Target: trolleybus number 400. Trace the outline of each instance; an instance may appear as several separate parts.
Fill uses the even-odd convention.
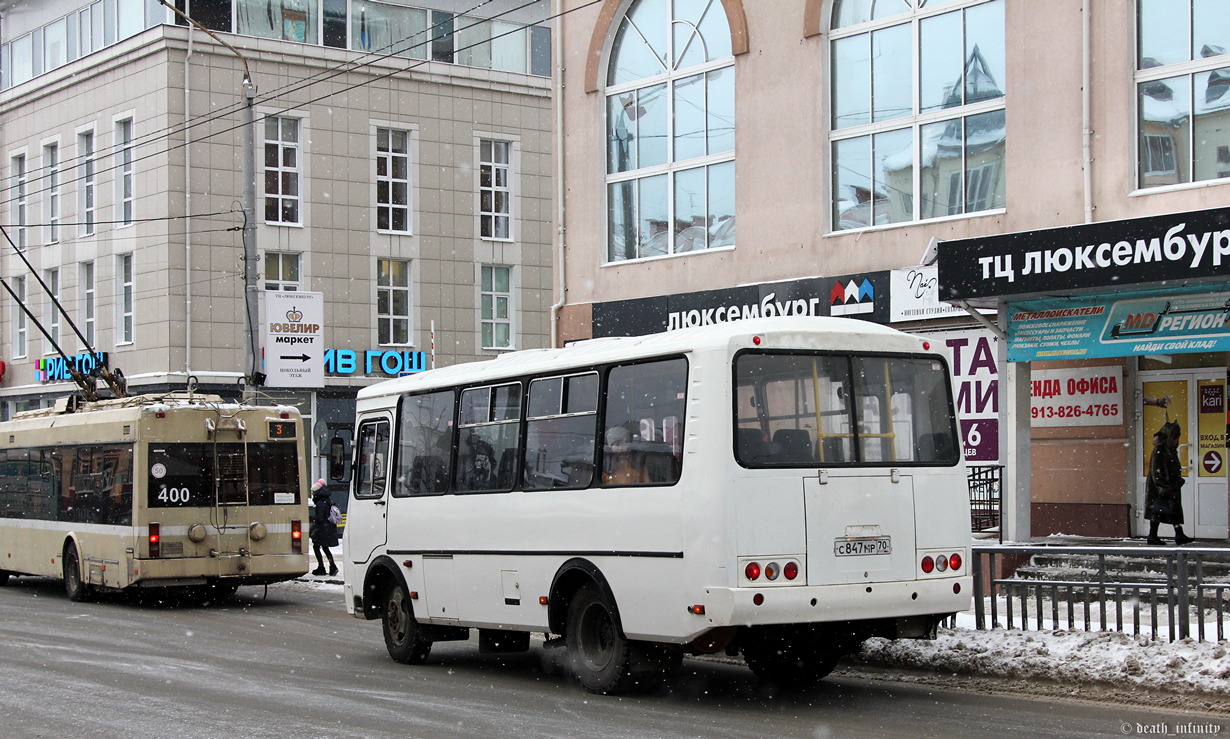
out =
[[[891,537],[880,537],[876,538],[852,539],[835,539],[834,552],[835,556],[881,555],[891,553]]]

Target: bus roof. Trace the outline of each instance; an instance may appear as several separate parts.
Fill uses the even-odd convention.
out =
[[[902,342],[890,348],[897,351],[918,351],[918,339],[886,326],[856,319],[832,317],[782,317],[748,319],[632,337],[608,337],[579,341],[562,348],[528,349],[504,353],[495,358],[438,368],[373,384],[360,390],[356,396],[361,399],[523,375],[556,371],[605,363],[709,349],[725,348],[732,342],[749,342],[752,335],[775,335],[806,334],[811,344],[819,343],[824,348],[838,350],[867,347],[866,339],[876,338],[880,343],[898,336]]]

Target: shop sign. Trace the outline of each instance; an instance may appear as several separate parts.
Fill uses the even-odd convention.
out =
[[[937,247],[941,299],[947,301],[1009,296],[1020,296],[1109,287],[1120,289],[1125,286],[1166,281],[1185,281],[1223,278],[1230,269],[1230,207],[1126,220],[1100,222],[1066,227],[942,242]]]
[[[938,267],[934,265],[891,270],[890,275],[891,307],[890,320],[893,322],[916,321],[955,316],[964,317],[968,315],[962,308],[941,301],[939,295]]]
[[[1140,294],[1119,301],[1058,299],[1010,303],[1008,313],[1009,361],[1113,357],[1201,352],[1230,351],[1230,316],[1227,311],[1230,292],[1202,292],[1191,289],[1144,296]]]
[[[428,368],[426,352],[402,350],[368,350],[360,353],[354,350],[340,349],[327,349],[324,354],[324,371],[330,375],[349,376],[360,374],[368,376],[381,375],[396,377],[421,372]]]
[[[265,293],[265,363],[267,374],[267,384],[272,387],[320,387],[323,383],[322,361],[323,337],[323,292],[285,292],[271,291]]]
[[[1111,426],[1123,425],[1124,419],[1122,366],[1115,365],[1087,367],[1076,369],[1036,370],[1031,373],[1031,427]]]
[[[44,383],[71,380],[72,376],[70,366],[78,372],[84,375],[89,375],[99,369],[108,367],[108,354],[104,352],[90,353],[86,352],[69,357],[67,361],[62,357],[49,357],[38,360],[36,364],[35,375],[35,382]]]
[[[1197,455],[1200,477],[1226,477],[1225,457],[1227,436],[1224,423],[1225,411],[1226,379],[1200,380],[1198,384],[1198,409],[1197,428],[1198,432]]]

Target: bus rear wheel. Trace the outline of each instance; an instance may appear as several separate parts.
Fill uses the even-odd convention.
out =
[[[400,584],[395,584],[386,591],[381,612],[381,617],[386,648],[392,660],[405,664],[422,664],[426,659],[433,643],[424,637],[413,615],[409,597],[405,587]]]
[[[69,600],[73,602],[85,602],[90,600],[92,595],[91,588],[81,577],[80,559],[74,544],[70,544],[65,551],[62,560],[63,572],[66,594]]]
[[[10,575],[9,571],[0,570],[0,586],[6,585]]]
[[[839,660],[839,655],[819,642],[811,632],[805,629],[793,629],[786,627],[761,627],[743,643],[743,654],[746,662],[753,673],[762,679],[789,688],[810,688],[833,671]]]
[[[569,606],[565,637],[574,673],[588,691],[599,694],[617,695],[633,691],[645,691],[657,686],[670,671],[679,665],[683,654],[664,645],[628,640],[619,634],[613,604],[595,583],[588,583],[577,591]]]

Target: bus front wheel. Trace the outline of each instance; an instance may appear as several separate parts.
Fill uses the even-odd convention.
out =
[[[70,544],[65,551],[62,560],[63,572],[66,594],[69,600],[73,602],[84,602],[90,600],[91,590],[88,584],[83,581],[81,574],[80,559],[75,545]]]
[[[386,591],[381,614],[384,637],[388,653],[393,660],[405,664],[422,664],[426,659],[433,643],[424,637],[412,613],[410,601],[407,591],[401,584],[395,584]]]

